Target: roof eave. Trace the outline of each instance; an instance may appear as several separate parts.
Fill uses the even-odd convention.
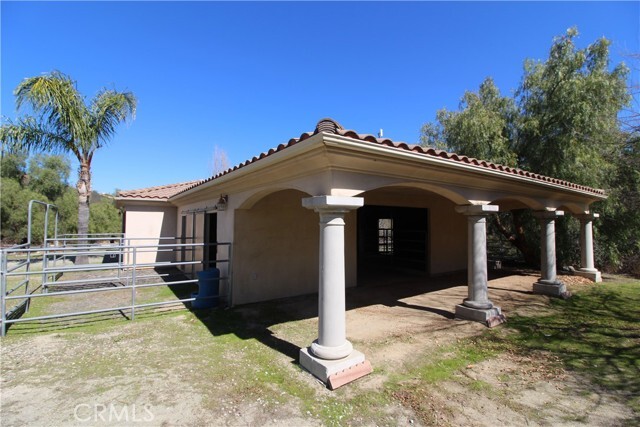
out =
[[[286,148],[269,155],[217,177],[172,196],[167,201],[174,202],[206,189],[216,186],[224,185],[228,182],[269,167],[275,163],[281,162],[295,157],[313,149],[315,144],[323,140],[321,139],[328,134],[319,133],[296,143]]]
[[[347,146],[354,150],[383,155],[405,160],[417,161],[421,163],[473,173],[478,173],[487,176],[535,185],[589,197],[594,200],[603,200],[607,199],[607,195],[597,193],[579,188],[575,188],[560,184],[532,178],[517,174],[465,163],[455,160],[443,158],[407,150],[400,148],[377,144],[373,144],[369,142],[355,139],[350,137],[331,134],[324,134],[324,140],[328,146],[341,147]],[[597,189],[593,189],[597,191],[604,191]]]

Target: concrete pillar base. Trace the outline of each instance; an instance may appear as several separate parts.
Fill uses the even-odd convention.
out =
[[[593,271],[585,269],[581,269],[573,272],[573,275],[575,275],[587,278],[597,283],[602,282],[602,279],[601,272],[597,270],[593,270]]]
[[[308,348],[301,348],[299,355],[299,361],[300,365],[321,381],[326,384],[332,389],[337,388],[331,385],[330,379],[340,375],[345,372],[349,373],[349,369],[355,371],[348,376],[348,383],[372,372],[370,365],[365,359],[364,354],[354,349],[350,355],[342,359],[336,360],[325,360],[314,356]],[[368,369],[355,369],[361,366]],[[340,386],[347,383],[341,382]]]
[[[462,304],[460,304],[455,306],[455,317],[459,319],[477,321],[485,324],[486,326],[491,327],[496,326],[506,321],[506,317],[501,312],[500,307],[494,306],[489,309],[479,309],[468,307]]]
[[[540,280],[533,284],[533,293],[566,298],[570,296],[565,284],[559,281],[550,281]]]
[[[341,346],[333,347],[329,347],[320,345],[316,339],[309,348],[311,354],[316,357],[327,360],[339,360],[344,358],[351,354],[353,347],[351,343],[347,339]]]
[[[469,308],[473,309],[482,310],[488,310],[494,307],[493,303],[489,300],[483,301],[475,301],[469,300],[468,298],[464,300],[463,301],[462,305]]]

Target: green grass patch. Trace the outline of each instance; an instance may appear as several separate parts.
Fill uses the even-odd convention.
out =
[[[485,335],[486,341],[525,353],[536,351],[547,352],[557,355],[566,367],[583,375],[596,385],[620,397],[621,401],[627,403],[635,414],[634,422],[640,423],[640,281],[627,280],[594,285],[576,294],[568,300],[552,299],[553,314],[533,317],[511,316],[504,329],[492,330]],[[504,333],[510,330],[518,333]]]

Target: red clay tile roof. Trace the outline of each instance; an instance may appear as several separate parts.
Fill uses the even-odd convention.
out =
[[[319,121],[314,132],[303,133],[299,138],[291,138],[287,144],[281,144],[274,148],[223,172],[204,180],[194,183],[173,195],[176,195],[232,172],[285,149],[321,132],[331,133],[359,140],[407,151],[440,158],[454,162],[475,166],[479,168],[495,170],[508,175],[517,175],[537,181],[555,184],[571,189],[579,190],[601,196],[605,194],[604,190],[589,187],[511,167],[501,165],[490,162],[431,148],[400,142],[395,142],[387,138],[378,138],[370,134],[360,134],[352,130],[344,129],[336,120],[325,118]]]
[[[131,190],[123,190],[117,192],[116,198],[121,199],[137,199],[160,200],[166,200],[174,195],[175,195],[202,182],[202,180],[198,180],[181,183]]]

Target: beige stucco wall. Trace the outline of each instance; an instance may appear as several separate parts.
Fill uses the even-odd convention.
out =
[[[268,194],[247,209],[237,209],[231,205],[228,210],[218,212],[218,241],[233,243],[233,305],[318,292],[319,217],[317,213],[302,207],[302,199],[310,195],[296,190],[284,190]],[[427,255],[430,275],[466,269],[466,217],[455,212],[455,204],[444,197],[423,190],[400,187],[390,187],[362,193],[366,205],[379,205],[427,208],[429,213],[429,235]],[[177,207],[166,206],[127,206],[126,237],[146,237],[152,240],[132,240],[132,244],[157,244],[160,236],[180,236],[182,212],[186,209],[208,206],[211,200]],[[357,212],[351,211],[345,217],[345,250],[346,286],[357,285]],[[174,261],[174,253],[158,253],[154,251],[138,255],[138,262]],[[195,232],[196,242],[203,242],[204,214],[196,214]],[[187,235],[191,235],[194,216],[187,213]],[[227,258],[226,246],[219,249],[219,258]],[[226,264],[219,263],[223,278],[228,273]],[[202,250],[198,248],[195,258],[198,262],[202,260]],[[199,263],[194,270],[201,270]],[[188,265],[184,270],[192,271]],[[229,194],[232,201],[235,195]],[[192,257],[187,253],[188,261]]]
[[[167,205],[127,205],[125,213],[125,237],[127,240],[127,244],[134,246],[152,246],[160,244],[173,244],[174,240],[160,240],[159,237],[175,237],[175,230],[177,218],[177,211],[175,207]],[[136,250],[136,263],[170,262],[176,259],[174,252],[158,252],[157,249],[150,249],[140,248]],[[132,256],[129,254],[127,261],[132,262]]]
[[[313,211],[302,207],[302,199],[309,196],[303,192],[292,190],[283,190],[269,195],[260,200],[250,209],[239,209],[235,211],[234,255],[233,268],[233,304],[239,304],[318,292],[319,228],[319,215]],[[350,212],[345,219],[345,234],[346,280],[347,286],[356,286],[356,215]]]
[[[218,213],[218,231],[219,241],[233,241],[233,305],[318,292],[319,217],[317,213],[302,207],[302,199],[310,195],[296,190],[282,190],[265,196],[247,209],[231,209]],[[434,275],[466,269],[466,217],[455,212],[455,204],[445,198],[422,190],[402,188],[386,188],[363,193],[365,204],[427,208],[429,212],[429,246],[427,254],[430,274]],[[345,215],[345,249],[346,287],[355,286],[357,282],[357,213],[353,211]],[[196,215],[196,234],[200,242],[203,228],[202,215]],[[192,217],[188,215],[186,232],[190,235]],[[231,235],[229,227],[234,228]]]
[[[429,274],[434,275],[467,269],[467,222],[464,216],[455,212],[455,204],[444,197],[423,190],[400,187],[392,187],[364,192],[365,205],[399,206],[404,207],[427,208],[429,213],[428,249],[427,254],[429,264]]]

